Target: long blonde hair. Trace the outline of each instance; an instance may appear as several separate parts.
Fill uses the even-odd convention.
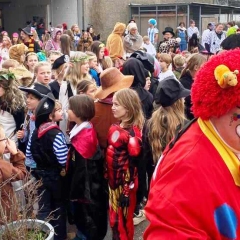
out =
[[[121,106],[123,106],[127,111],[127,116],[128,114],[126,121],[124,121],[126,128],[134,126],[136,126],[141,130],[142,130],[144,122],[144,117],[142,109],[141,102],[138,95],[135,90],[130,89],[126,88],[121,90],[120,90],[115,93],[114,96]]]
[[[88,61],[89,61],[88,58],[87,54],[84,53],[79,51],[75,51],[70,58],[71,66],[68,71],[66,75],[66,80],[68,80],[72,85],[75,89],[77,86],[78,82],[84,79],[92,80],[90,79],[92,79],[90,75],[88,73],[86,74],[82,74],[81,71],[81,66]]]
[[[9,110],[11,114],[21,109],[26,106],[26,102],[22,91],[18,88],[18,85],[16,80],[15,77],[11,76],[9,71],[5,69],[1,69],[0,72],[0,78],[1,78],[0,83],[1,87],[5,90],[4,96],[0,97],[0,104],[1,102],[3,108]],[[2,75],[9,75],[8,80],[5,79],[1,77]]]
[[[151,118],[149,119],[147,123],[147,127],[149,130],[148,134],[148,138],[152,151],[154,163],[157,163],[158,160],[167,144],[168,144],[175,135],[176,130],[179,125],[183,126],[186,119],[184,113],[184,103],[183,99],[178,99],[174,104],[170,106],[165,108],[161,106],[156,109],[153,113]]]

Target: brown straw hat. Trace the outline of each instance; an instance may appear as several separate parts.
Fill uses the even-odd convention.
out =
[[[113,67],[109,68],[108,68],[101,73],[100,77],[101,83],[101,87],[99,87],[95,95],[96,98],[100,99],[104,99],[112,93],[124,88],[128,88],[132,85],[134,77],[135,76],[129,75],[123,75],[117,68]]]

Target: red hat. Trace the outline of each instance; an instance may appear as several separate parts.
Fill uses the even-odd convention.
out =
[[[192,110],[195,117],[199,117],[203,119],[203,120],[207,120],[212,117],[220,117],[224,115],[234,108],[240,105],[240,76],[239,72],[240,68],[239,62],[235,60],[240,58],[240,49],[225,51],[219,54],[214,56],[207,62],[206,62],[198,72],[195,77],[191,92],[192,105]]]

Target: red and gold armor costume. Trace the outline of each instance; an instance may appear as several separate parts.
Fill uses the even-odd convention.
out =
[[[141,154],[141,137],[142,139],[141,131],[138,127],[134,126],[125,130],[119,126],[114,124],[110,127],[108,135],[108,146],[106,154],[107,173],[109,188],[109,211],[110,223],[113,233],[113,239],[128,240],[132,240],[134,235],[133,216],[136,203],[136,194],[138,183],[136,163],[136,158]]]

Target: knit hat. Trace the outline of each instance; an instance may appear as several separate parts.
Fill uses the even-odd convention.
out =
[[[23,44],[18,44],[14,45],[9,48],[9,58],[12,59],[16,60],[17,61],[20,63],[21,61],[21,56],[25,54],[26,53],[28,49],[27,46],[26,46],[22,43]]]
[[[202,67],[197,73],[194,80],[192,87],[191,94],[192,104],[193,102],[192,110],[195,117],[199,117],[204,120],[208,120],[212,117],[220,117],[224,115],[234,108],[240,105],[240,76],[238,72],[240,68],[239,63],[236,59],[238,59],[240,55],[240,49],[236,49],[223,52],[210,58]]]
[[[40,101],[36,109],[35,114],[36,120],[35,122],[36,128],[40,128],[38,127],[43,123],[44,123],[48,122],[49,118],[49,116],[52,112],[54,110],[55,104],[55,100],[48,96],[44,96]]]
[[[52,66],[52,69],[57,69],[62,65],[65,63],[67,63],[71,60],[70,59],[68,55],[63,55],[61,56],[55,60]]]
[[[132,29],[138,29],[137,26],[137,24],[135,23],[129,23],[127,27],[128,31],[130,31]]]
[[[155,99],[154,99],[156,104],[159,104],[164,107],[168,107],[172,105],[178,100],[182,98],[184,98],[190,95],[190,90],[184,88],[184,86],[177,80],[172,77],[168,77],[159,82],[159,84],[155,94]]]
[[[154,19],[150,19],[149,18],[148,23],[154,25],[152,26],[157,26],[157,21]]]

